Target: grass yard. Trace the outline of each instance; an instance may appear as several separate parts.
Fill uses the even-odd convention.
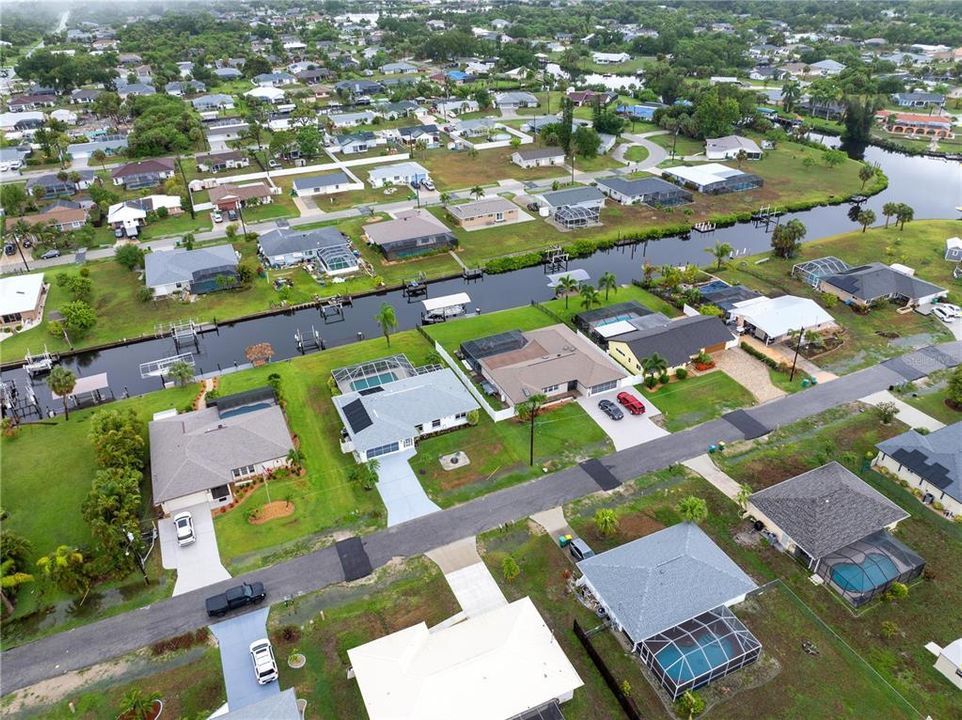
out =
[[[411,464],[430,497],[441,507],[448,507],[543,474],[543,467],[553,472],[587,459],[610,453],[614,448],[605,433],[577,403],[570,402],[558,407],[548,408],[536,421],[534,466],[529,466],[529,425],[512,419],[495,423],[482,411],[477,425],[421,441]],[[461,450],[466,453],[470,461],[469,465],[448,472],[442,468],[439,457]]]
[[[609,154],[599,154],[592,158],[576,157],[574,165],[576,172],[592,172],[625,167],[624,163],[619,162]]]
[[[945,404],[945,385],[941,382],[939,385],[929,388],[920,388],[913,391],[899,394],[900,399],[939,421],[947,425],[962,421],[962,412],[954,409]]]
[[[625,159],[632,162],[640,163],[647,159],[649,154],[646,148],[639,145],[628,147],[625,153]]]
[[[924,714],[940,717],[954,717],[962,713],[962,699],[931,667],[933,658],[922,646],[931,639],[944,644],[958,634],[944,626],[943,612],[955,616],[962,599],[962,525],[950,522],[923,507],[907,490],[862,465],[866,452],[874,452],[874,443],[907,429],[897,421],[890,426],[881,426],[874,414],[853,412],[852,407],[842,407],[777,431],[767,443],[756,446],[744,445],[730,446],[719,461],[725,471],[740,482],[746,482],[756,490],[837,458],[868,483],[912,515],[898,525],[895,535],[922,556],[928,564],[922,580],[912,586],[908,598],[894,603],[880,601],[862,610],[857,618],[832,591],[812,585],[802,567],[786,557],[772,553],[771,567],[776,568],[786,583],[838,634],[873,665],[880,674]],[[896,623],[896,636],[887,639],[881,635],[882,622]]]
[[[663,414],[665,428],[672,433],[716,418],[730,411],[755,405],[753,397],[749,391],[723,372],[713,371],[701,375],[691,376],[682,381],[675,381],[652,390],[642,385],[636,388],[644,398],[650,399]]]
[[[677,164],[678,158],[681,157],[695,155],[700,155],[704,153],[704,142],[696,139],[687,137],[680,134],[676,137],[671,133],[652,136],[648,139],[652,142],[664,148],[670,153],[674,145],[676,157],[674,164]]]
[[[514,178],[522,181],[563,176],[566,172],[562,167],[546,167],[525,169],[512,163],[510,159],[516,148],[509,147],[477,151],[475,155],[467,151],[452,151],[445,149],[436,149],[419,154],[416,160],[427,169],[439,190],[446,191],[471,188],[476,185],[495,185],[500,180],[507,178]]]
[[[619,286],[609,294],[606,300],[604,290],[599,291],[601,296],[601,306],[631,301],[635,301],[655,312],[659,312],[669,317],[675,317],[681,314],[679,310],[659,297],[633,284]],[[576,295],[570,295],[567,304],[564,297],[554,299],[542,302],[541,304],[568,322],[572,322],[575,315],[584,311],[580,297]]]
[[[484,314],[480,316],[463,318],[456,321],[431,325],[425,328],[428,335],[441,344],[452,355],[464,341],[483,337],[515,329],[525,331],[547,326],[555,323],[551,317],[531,305],[517,308]]]
[[[182,214],[175,216],[168,216],[167,218],[150,223],[141,228],[140,235],[140,240],[148,240],[160,237],[207,231],[211,230],[212,226],[209,213],[199,213],[196,218],[192,218],[189,212],[185,210]]]

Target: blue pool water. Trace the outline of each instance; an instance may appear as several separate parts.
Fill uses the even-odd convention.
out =
[[[720,291],[730,287],[728,283],[720,280],[715,280],[704,285],[699,288],[702,293],[708,293]]]
[[[387,372],[364,378],[351,382],[351,386],[352,390],[357,391],[379,386],[397,380],[397,376],[392,372]]]
[[[656,660],[668,676],[678,685],[692,680],[728,662],[735,654],[734,647],[729,643],[719,640],[713,640],[702,646],[695,644],[679,647],[675,644],[669,644],[656,654]],[[679,661],[683,656],[688,662]]]
[[[861,593],[870,591],[888,582],[898,576],[899,572],[893,561],[888,556],[878,553],[871,553],[860,563],[846,563],[835,565],[831,572],[833,582],[845,591]]]
[[[622,321],[629,320],[637,316],[632,313],[626,313],[613,317],[605,319],[596,323],[595,322],[595,327],[599,327],[611,324]]]
[[[262,402],[235,408],[224,411],[219,414],[220,419],[241,415],[269,407],[272,403]]]

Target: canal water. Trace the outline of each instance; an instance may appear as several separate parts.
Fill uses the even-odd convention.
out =
[[[419,323],[422,306],[417,297],[409,300],[398,291],[356,299],[352,307],[345,308],[343,318],[324,318],[316,308],[229,324],[200,335],[196,346],[177,348],[169,337],[96,352],[85,352],[61,362],[81,377],[107,372],[111,390],[116,397],[141,394],[163,387],[160,377],[141,378],[139,365],[184,352],[192,352],[199,375],[245,367],[244,349],[255,343],[269,342],[275,351],[274,362],[300,355],[295,339],[297,331],[308,337],[315,330],[327,348],[377,336],[381,333],[373,317],[383,301],[395,307],[400,330],[413,328]],[[915,208],[915,219],[952,218],[959,215],[955,208],[962,205],[962,164],[942,159],[902,155],[869,146],[865,151],[865,160],[880,166],[890,180],[888,189],[867,201],[881,222],[884,202],[903,202]],[[571,261],[569,269],[584,268],[594,281],[605,272],[613,272],[621,284],[641,276],[641,266],[646,260],[655,265],[692,263],[705,266],[713,260],[704,250],[717,242],[728,242],[740,254],[760,253],[770,247],[770,236],[764,227],[745,223],[703,234],[693,232],[688,240],[674,237],[599,252],[590,257]],[[485,313],[549,299],[553,296],[542,267],[535,267],[498,275],[490,275],[479,281],[466,281],[461,278],[430,284],[431,298],[466,291],[472,299],[469,308]],[[807,226],[807,241],[858,228],[848,217],[849,204],[793,213],[782,220],[797,218]],[[53,401],[42,377],[31,384],[43,410],[58,410],[60,403]],[[14,380],[22,392],[31,381],[23,370],[11,370],[1,374],[4,381]],[[836,147],[838,138],[815,137]],[[814,172],[832,172],[821,168]]]

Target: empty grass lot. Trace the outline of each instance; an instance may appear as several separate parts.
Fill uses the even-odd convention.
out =
[[[565,176],[565,169],[559,166],[525,169],[511,162],[510,157],[517,149],[509,147],[477,151],[476,155],[466,151],[453,151],[445,149],[434,149],[418,154],[415,160],[427,169],[439,190],[446,191],[464,189],[469,189],[476,185],[495,185],[500,179],[513,178],[521,181]]]
[[[652,390],[642,386],[636,387],[644,398],[649,398],[663,414],[665,428],[671,432],[676,432],[683,429],[709,421],[733,410],[754,405],[754,400],[750,392],[723,372],[713,371],[702,375],[690,376],[682,381],[675,381]]]

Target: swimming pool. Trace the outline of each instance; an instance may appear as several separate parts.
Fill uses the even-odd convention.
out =
[[[350,384],[352,390],[358,391],[380,386],[397,380],[396,374],[392,372],[386,372],[352,381]]]
[[[595,327],[600,327],[623,321],[630,320],[638,316],[634,313],[626,313],[617,316],[604,319],[595,323]]]
[[[862,593],[871,591],[898,577],[899,572],[893,560],[883,553],[868,553],[860,563],[838,563],[831,570],[832,581],[844,591],[855,593]]]
[[[222,419],[240,415],[252,412],[269,407],[272,403],[262,402],[249,405],[245,405],[220,412],[218,416]]]
[[[707,633],[704,639],[710,641],[705,644],[693,643],[676,643],[668,645],[658,652],[655,657],[665,674],[674,681],[677,686],[711,672],[715,668],[723,667],[726,663],[740,654],[734,643],[725,638],[713,639],[713,635]]]

